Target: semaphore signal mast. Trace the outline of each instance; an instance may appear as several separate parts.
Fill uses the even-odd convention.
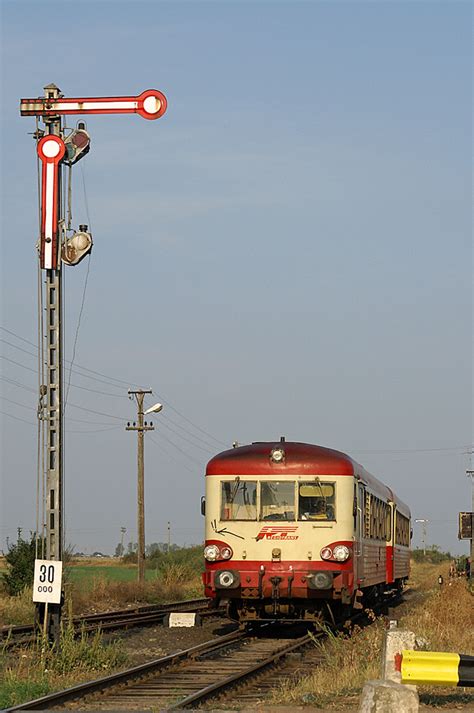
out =
[[[62,116],[71,115],[110,114],[137,114],[146,119],[153,120],[160,118],[166,111],[167,101],[163,93],[153,89],[147,90],[136,96],[81,98],[65,98],[55,84],[44,86],[44,97],[21,99],[20,112],[22,116],[34,116],[46,127],[35,132],[38,156],[41,163],[41,221],[38,247],[39,265],[44,272],[44,287],[46,318],[44,338],[46,347],[45,362],[46,383],[40,386],[39,403],[39,417],[46,425],[45,466],[46,474],[45,502],[46,528],[46,560],[36,560],[33,600],[44,605],[44,629],[50,639],[59,642],[62,599],[61,582],[63,546],[63,378],[62,265],[76,266],[92,249],[92,237],[84,224],[68,238],[66,234],[61,197],[61,172],[64,164],[71,166],[88,153],[90,146],[90,138],[84,122],[79,122],[76,129],[65,135]]]

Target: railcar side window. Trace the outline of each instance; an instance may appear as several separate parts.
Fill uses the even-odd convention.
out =
[[[364,534],[365,538],[379,540],[384,540],[389,541],[391,538],[391,518],[390,505],[374,495],[366,491],[364,502]]]
[[[334,521],[336,519],[335,514],[335,484],[326,482],[316,481],[299,483],[299,511],[298,520]]]
[[[291,521],[295,520],[295,483],[286,481],[266,481],[261,483],[261,496],[260,500],[261,504],[260,520],[282,520]]]
[[[221,520],[257,520],[257,508],[256,504],[257,494],[257,485],[256,481],[243,481],[239,479],[231,481],[225,481],[221,483]]]
[[[401,545],[405,546],[409,546],[410,542],[410,524],[409,519],[397,511],[396,513],[395,526],[395,543]]]

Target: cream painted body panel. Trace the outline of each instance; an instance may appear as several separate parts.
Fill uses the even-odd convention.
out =
[[[272,559],[272,550],[278,547],[281,551],[281,561],[306,561],[321,560],[320,553],[322,548],[331,543],[342,540],[353,542],[355,533],[353,511],[354,478],[350,476],[320,476],[321,481],[334,482],[336,486],[336,522],[308,520],[309,521],[263,520],[251,521],[221,520],[220,506],[221,494],[221,482],[233,480],[232,476],[213,476],[206,476],[206,540],[218,540],[231,546],[234,560],[267,561]],[[281,476],[275,480],[282,481],[312,482],[315,477],[301,476]],[[247,480],[267,482],[273,480],[267,476],[251,476],[239,475],[241,481]],[[256,539],[265,527],[274,530],[281,528],[288,528],[288,534],[269,531],[263,534],[263,539]],[[257,515],[259,508],[259,502],[257,502]]]

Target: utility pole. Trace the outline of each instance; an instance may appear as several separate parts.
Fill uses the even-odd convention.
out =
[[[171,530],[170,521],[168,521],[167,526],[167,552],[168,556],[170,552],[171,538]]]
[[[79,98],[65,98],[56,85],[50,84],[44,87],[44,97],[20,99],[20,112],[22,116],[36,117],[37,127],[34,136],[41,165],[40,209],[41,215],[40,237],[38,243],[39,267],[41,271],[41,309],[44,295],[46,316],[39,346],[40,357],[45,346],[44,364],[47,382],[40,385],[40,393],[38,419],[46,426],[46,443],[42,454],[45,458],[45,486],[44,500],[46,519],[46,557],[51,563],[52,571],[61,578],[64,534],[63,529],[63,382],[62,263],[73,266],[78,264],[92,249],[92,237],[87,231],[87,226],[79,226],[79,231],[68,237],[62,210],[61,181],[62,164],[73,165],[89,151],[90,139],[83,121],[79,122],[76,129],[64,136],[62,117],[66,115],[137,114],[148,120],[158,119],[166,112],[167,104],[166,98],[159,90],[149,89],[136,96]],[[38,613],[44,609],[44,625],[50,639],[59,645],[62,598],[56,586],[52,596],[33,598],[39,604]],[[40,120],[44,122],[45,130],[37,128]],[[55,562],[61,563],[55,568]]]
[[[471,505],[471,535],[470,560],[470,579],[474,580],[474,522],[474,470],[467,470],[466,473],[467,477],[471,479],[472,500]]]
[[[121,529],[121,531],[120,556],[123,557],[124,551],[124,547],[123,543],[124,539],[124,536],[126,532],[126,527],[122,526]]]
[[[426,556],[426,545],[427,529],[427,525],[430,521],[427,519],[415,519],[415,523],[423,524],[422,525],[422,537],[423,555]]]
[[[138,582],[140,585],[144,584],[145,578],[145,519],[144,496],[144,431],[155,430],[151,422],[149,425],[144,421],[143,403],[145,394],[151,394],[152,390],[131,390],[128,391],[130,397],[135,397],[137,404],[137,422],[127,423],[126,431],[137,431],[137,477],[138,481],[137,494],[137,524],[138,546],[137,556],[138,570]]]

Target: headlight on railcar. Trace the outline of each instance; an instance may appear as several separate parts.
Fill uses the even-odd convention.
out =
[[[216,573],[214,583],[216,588],[226,588],[224,589],[235,588],[240,586],[240,577],[238,572],[227,570],[223,570]]]
[[[332,588],[333,582],[333,575],[331,571],[322,571],[318,572],[312,573],[307,576],[308,587],[312,589],[324,590]]]
[[[204,555],[205,559],[212,562],[218,559],[220,552],[219,548],[217,545],[213,544],[211,545],[207,545],[204,549]]]
[[[343,562],[350,558],[350,552],[349,548],[345,545],[336,545],[333,549],[333,557],[337,562]]]
[[[323,548],[320,553],[322,559],[328,561],[332,560],[339,562],[344,562],[348,560],[351,556],[351,552],[349,548],[345,545],[339,544],[341,545],[335,545],[332,549],[328,546]]]
[[[207,545],[204,549],[204,556],[207,561],[212,562],[223,560],[227,560],[231,559],[233,555],[233,551],[231,547],[227,545],[220,547],[216,544]]]

